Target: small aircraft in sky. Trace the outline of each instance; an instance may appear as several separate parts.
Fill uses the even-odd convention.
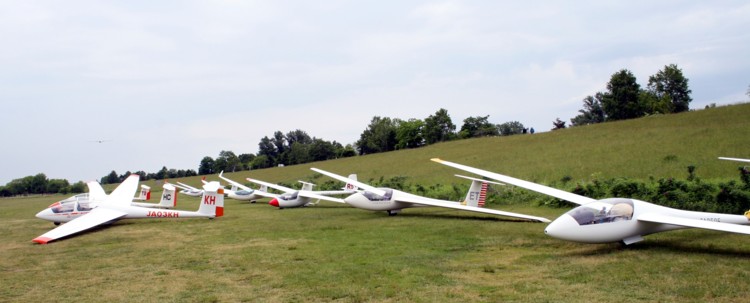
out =
[[[385,211],[391,216],[398,214],[402,209],[407,208],[423,206],[428,206],[441,207],[511,217],[542,222],[551,222],[545,218],[479,207],[478,202],[481,196],[482,183],[489,182],[471,177],[472,183],[464,203],[428,198],[389,188],[379,188],[319,169],[315,168],[310,169],[314,171],[348,184],[353,184],[358,188],[364,189],[364,191],[355,193],[345,198],[344,202],[352,206],[363,209],[375,211]]]
[[[43,244],[121,219],[160,218],[187,218],[198,217],[211,218],[223,216],[223,189],[218,182],[210,182],[204,186],[204,192],[199,209],[195,212],[178,210],[159,210],[131,205],[134,194],[138,187],[139,175],[131,175],[110,194],[100,201],[96,207],[75,200],[64,203],[56,203],[38,213],[36,217],[53,222],[67,222],[32,240],[37,243]]]
[[[218,177],[228,182],[232,186],[230,190],[225,190],[227,197],[238,200],[245,201],[250,201],[255,204],[256,200],[268,197],[268,195],[262,195],[257,192],[267,192],[267,185],[261,185],[260,189],[256,190],[234,181],[223,176],[223,171],[221,171]]]
[[[735,161],[744,162],[750,162],[750,159],[735,158],[723,157],[718,157],[718,159],[725,160]]]
[[[314,184],[302,181],[298,181],[303,184],[302,188],[298,190],[263,181],[249,178],[247,178],[248,181],[284,192],[284,194],[276,194],[265,192],[256,191],[256,194],[272,198],[268,204],[281,209],[315,205],[318,202],[313,202],[313,200],[323,200],[340,203],[346,203],[341,199],[328,196],[333,195],[350,194],[356,191],[353,189],[346,189],[352,186],[347,186],[344,190],[336,191],[311,191]],[[351,175],[355,178],[356,178],[356,175]]]
[[[546,227],[545,233],[552,237],[576,242],[591,243],[600,243],[621,242],[626,245],[642,241],[644,236],[659,232],[688,228],[698,228],[745,234],[750,234],[750,226],[742,226],[750,223],[750,211],[742,215],[723,214],[681,210],[657,205],[639,200],[626,198],[610,198],[598,200],[523,180],[439,159],[434,157],[433,161],[482,176],[524,188],[580,205],[567,212],[556,219]]]

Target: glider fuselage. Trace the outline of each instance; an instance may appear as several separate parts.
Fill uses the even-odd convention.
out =
[[[549,224],[545,230],[545,234],[560,239],[585,243],[606,243],[622,241],[627,244],[634,243],[642,240],[642,236],[665,231],[688,228],[684,226],[638,220],[638,217],[642,214],[656,213],[673,217],[713,222],[737,224],[749,224],[750,222],[747,217],[739,215],[712,213],[681,210],[657,205],[635,199],[619,198],[609,198],[582,205],[572,209],[559,217]]]

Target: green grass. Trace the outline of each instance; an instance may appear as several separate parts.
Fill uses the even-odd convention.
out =
[[[406,209],[396,217],[323,202],[317,207],[278,210],[263,203],[252,204],[226,199],[226,216],[215,220],[197,219],[123,220],[112,225],[43,246],[30,241],[55,226],[34,217],[35,213],[65,196],[39,196],[0,200],[0,301],[154,301],[177,302],[520,302],[632,302],[636,301],[745,302],[750,289],[750,237],[703,230],[683,230],[647,236],[645,241],[624,248],[617,244],[590,245],[566,242],[545,236],[543,224],[437,208]],[[715,160],[717,156],[750,157],[750,105],[739,105],[677,115],[662,116],[531,135],[449,142],[418,149],[295,166],[229,174],[236,181],[248,176],[269,181],[291,183],[303,178],[322,183],[329,179],[316,175],[307,168],[314,166],[342,174],[357,172],[362,181],[400,175],[408,176],[407,182],[429,185],[463,182],[451,176],[459,171],[428,161],[434,156],[540,182],[555,182],[568,175],[575,181],[599,177],[686,177],[686,165],[698,165],[697,176],[708,179],[737,179],[736,163]],[[554,219],[568,209],[535,207],[529,204],[495,205],[491,207]],[[182,195],[178,203],[181,209],[196,210],[199,199]],[[198,178],[182,180],[197,185]]]
[[[52,228],[52,224],[34,218],[32,213],[63,197],[49,196],[24,199],[4,200],[0,205],[0,231],[4,236],[0,247],[1,299],[11,301],[79,301],[300,302],[370,302],[564,301],[571,302],[609,301],[744,301],[749,290],[750,242],[745,236],[700,230],[688,230],[652,235],[644,242],[625,248],[617,244],[593,245],[569,243],[543,235],[545,225],[435,208],[408,209],[395,217],[323,202],[318,207],[278,210],[262,203],[252,204],[227,199],[225,217],[214,220],[198,219],[123,220],[110,226],[46,245],[34,245],[30,240]],[[565,210],[515,206],[506,209],[554,218]],[[198,199],[184,197],[181,208],[197,209]]]

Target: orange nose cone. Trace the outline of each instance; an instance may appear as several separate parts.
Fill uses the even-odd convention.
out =
[[[270,201],[269,202],[268,204],[275,207],[279,207],[279,204],[277,199],[275,198]]]

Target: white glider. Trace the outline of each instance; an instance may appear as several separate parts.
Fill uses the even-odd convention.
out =
[[[544,230],[547,235],[564,240],[587,243],[598,243],[621,242],[627,245],[642,241],[644,236],[654,233],[686,228],[698,228],[745,234],[750,234],[750,226],[744,226],[750,223],[750,211],[742,215],[722,214],[681,210],[657,205],[639,200],[626,198],[610,198],[597,200],[530,182],[467,166],[435,158],[433,161],[479,175],[524,188],[574,203],[580,205],[557,218]]]
[[[228,197],[236,200],[256,202],[256,200],[268,197],[268,195],[263,195],[258,192],[262,192],[267,193],[267,186],[262,185],[260,189],[256,190],[234,181],[223,176],[223,171],[220,171],[219,177],[227,182],[232,185],[231,189],[225,191]]]
[[[199,209],[195,212],[176,210],[158,210],[131,205],[133,195],[138,187],[139,175],[131,175],[110,194],[103,199],[96,208],[73,201],[72,208],[50,207],[41,211],[35,216],[39,218],[54,222],[68,222],[34,239],[33,242],[43,244],[121,219],[160,218],[187,218],[198,217],[211,218],[223,216],[223,190],[217,181],[204,185],[204,192]]]
[[[328,196],[331,195],[350,194],[356,191],[353,190],[329,191],[311,191],[314,184],[302,181],[298,181],[303,184],[302,188],[298,190],[263,181],[249,178],[247,178],[248,181],[284,192],[285,193],[280,195],[266,192],[256,192],[256,194],[272,198],[268,204],[281,209],[314,205],[318,202],[311,202],[314,200],[324,200],[339,203],[345,203],[343,199]]]
[[[203,195],[203,190],[188,185],[180,182],[175,182],[178,183],[174,186],[181,189],[180,193],[190,196],[197,197]],[[201,181],[205,184],[205,179]]]
[[[337,180],[348,183],[353,184],[358,188],[364,189],[364,191],[355,193],[345,198],[344,201],[348,204],[358,208],[375,211],[385,211],[392,216],[398,214],[402,209],[414,207],[425,206],[441,207],[474,212],[519,218],[535,221],[544,222],[550,222],[545,218],[479,207],[477,202],[461,203],[429,198],[424,197],[389,188],[379,188],[319,169],[315,168],[310,169]],[[465,201],[474,200],[480,200],[482,183],[487,181],[472,178],[472,185],[467,194]]]
[[[80,213],[71,211],[77,207],[88,209],[92,209],[97,207],[99,203],[105,200],[107,195],[99,183],[95,181],[90,181],[86,183],[89,190],[89,193],[78,194],[52,204],[47,208],[55,210],[57,214],[56,218],[67,218],[73,215],[77,215]],[[131,205],[136,206],[154,208],[172,208],[176,206],[177,196],[173,185],[165,183],[164,190],[159,203],[134,202],[138,200],[145,200],[146,196],[150,197],[150,187],[141,184],[142,189],[140,196],[132,200]],[[61,219],[53,222],[58,225],[62,222],[66,222],[71,219]]]

